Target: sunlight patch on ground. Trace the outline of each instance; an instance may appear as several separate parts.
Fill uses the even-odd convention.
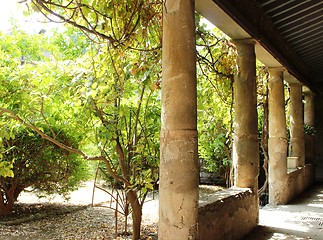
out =
[[[322,202],[321,204],[315,204],[309,203],[311,204],[306,205],[310,207],[323,208]]]
[[[309,231],[308,227],[302,224],[300,224],[299,218],[298,218],[293,214],[289,212],[281,211],[268,211],[264,212],[263,210],[261,220],[262,218],[265,222],[262,223],[260,220],[260,225],[265,224],[267,226],[282,229],[296,231],[305,233]],[[279,219],[279,221],[276,220]]]
[[[281,233],[274,233],[274,234],[271,239],[278,240],[303,240],[306,239],[302,237],[297,237],[292,235]],[[306,238],[307,239],[313,239],[311,238]]]

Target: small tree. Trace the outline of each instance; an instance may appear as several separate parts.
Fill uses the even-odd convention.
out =
[[[0,176],[0,215],[5,215],[10,213],[20,193],[25,189],[29,187],[39,190],[47,194],[51,194],[56,193],[64,195],[70,191],[76,189],[80,182],[88,176],[86,162],[77,155],[72,154],[48,141],[43,139],[37,134],[32,133],[23,127],[18,127],[12,136],[3,139],[3,145],[2,162],[12,166],[13,175],[9,174]],[[76,138],[63,132],[57,131],[56,139],[69,145],[74,146],[78,142]],[[50,131],[45,129],[45,132]]]
[[[69,51],[65,57],[65,49],[71,49],[65,45],[71,43],[58,33],[47,39],[48,43],[54,42],[59,43],[59,49],[54,45],[50,44],[46,45],[46,57],[40,60],[26,61],[23,65],[13,64],[9,71],[5,67],[0,87],[3,91],[5,98],[0,99],[0,115],[6,124],[0,127],[11,129],[10,119],[14,122],[23,125],[57,146],[91,161],[103,161],[109,176],[118,183],[127,199],[127,203],[131,209],[133,225],[133,239],[139,239],[142,210],[142,206],[149,191],[153,189],[153,185],[157,180],[157,173],[159,154],[160,105],[159,97],[160,81],[160,49],[145,51],[126,49],[122,50],[113,48],[109,45],[87,44],[78,45],[78,41],[83,43],[82,36],[74,32],[64,32],[63,36],[70,36],[69,40],[76,46],[88,46],[81,55],[77,55],[78,51]],[[44,132],[41,126],[57,126],[66,133],[82,135],[82,139],[77,146],[62,141],[56,137],[57,131]],[[7,44],[8,51],[4,51],[8,56],[4,62],[4,67],[9,65],[5,62],[13,58],[9,55],[11,47]],[[11,37],[6,37],[4,43],[8,43]],[[6,136],[0,132],[0,137]],[[29,35],[24,37],[29,40]]]
[[[159,128],[160,102],[155,106],[154,102],[158,97],[159,82],[161,47],[161,17],[162,1],[143,0],[133,1],[123,1],[117,0],[108,2],[102,1],[70,1],[67,5],[61,1],[33,1],[28,1],[30,9],[43,13],[49,19],[53,18],[54,22],[58,19],[79,29],[87,36],[92,39],[93,49],[81,58],[75,59],[81,67],[76,66],[73,71],[71,66],[67,67],[74,79],[65,84],[72,96],[68,100],[75,110],[83,108],[76,116],[85,122],[81,128],[88,128],[86,134],[97,147],[90,152],[93,157],[78,149],[72,148],[52,139],[48,136],[43,136],[58,145],[81,155],[86,159],[103,161],[110,176],[122,185],[127,196],[127,201],[132,208],[133,226],[133,239],[139,239],[142,210],[142,205],[148,190],[152,188],[152,184],[158,177],[152,169],[157,166],[158,152],[158,135],[155,130]],[[38,131],[36,121],[32,121],[33,129],[42,135],[42,131]],[[19,115],[25,120],[26,116]],[[44,98],[44,109],[46,104]],[[18,112],[12,109],[14,113]]]

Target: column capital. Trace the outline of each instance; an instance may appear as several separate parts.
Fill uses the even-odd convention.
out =
[[[300,87],[300,88],[304,85],[302,83],[298,82],[290,82],[287,84],[291,87]]]
[[[268,69],[269,73],[272,78],[278,78],[283,80],[284,78],[283,74],[286,69],[282,66],[280,67],[269,67]]]
[[[256,45],[257,43],[257,41],[255,39],[251,38],[245,38],[243,39],[232,39],[232,41],[235,45],[246,44],[251,44]]]
[[[303,90],[304,95],[310,96],[314,96],[315,94],[313,91],[306,86],[303,86],[302,90]]]
[[[277,67],[268,67],[268,71],[271,72],[282,72],[286,71],[286,68],[284,66],[281,66]]]

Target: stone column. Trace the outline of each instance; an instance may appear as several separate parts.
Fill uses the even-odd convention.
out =
[[[287,151],[288,149],[286,120],[284,91],[283,74],[283,68],[270,68],[269,71],[270,75],[269,84],[269,138],[268,142],[269,162],[269,203],[274,205],[281,204],[286,204],[288,200],[286,197],[288,196],[287,191]]]
[[[233,160],[235,175],[234,184],[236,187],[251,188],[255,194],[258,188],[259,160],[259,151],[258,134],[257,103],[256,80],[256,69],[255,46],[254,40],[248,39],[241,40],[235,40],[234,42],[237,48],[238,54],[237,65],[238,63],[238,71],[234,83],[234,102],[235,118],[234,125],[233,148]]]
[[[309,164],[313,163],[315,158],[315,138],[314,134],[315,118],[315,116],[314,93],[313,92],[306,88],[304,90],[305,103],[304,104],[304,123],[309,129],[310,127],[312,131],[305,133],[305,162]]]
[[[198,205],[198,188],[199,176],[197,144],[197,111],[196,76],[196,56],[195,33],[195,23],[194,19],[195,7],[194,0],[173,0],[171,1],[165,1],[163,5],[163,32],[162,73],[163,78],[162,85],[162,123],[160,149],[161,153],[160,160],[159,214],[159,239],[164,240],[176,239],[180,240],[197,239]]]
[[[298,157],[297,163],[297,167],[303,167],[305,164],[305,149],[304,126],[304,117],[303,113],[302,92],[302,85],[297,83],[292,83],[294,84],[290,84],[290,136],[289,157]]]
[[[305,87],[304,94],[305,99],[304,112],[304,124],[314,127],[315,121],[315,112],[314,97],[314,93],[310,90],[306,88]]]

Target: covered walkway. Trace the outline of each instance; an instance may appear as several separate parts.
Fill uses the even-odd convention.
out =
[[[322,18],[323,4],[320,0],[307,1],[295,0],[253,0],[247,1],[205,0],[175,1],[164,1],[163,9],[162,102],[162,120],[160,149],[159,228],[159,239],[230,240],[241,239],[255,228],[258,233],[254,239],[261,239],[259,235],[264,234],[265,239],[323,239],[323,235],[318,235],[323,214],[318,207],[317,200],[308,198],[309,203],[288,204],[319,179],[323,179],[323,86]],[[233,83],[233,90],[234,113],[232,159],[234,174],[234,186],[227,190],[221,191],[204,203],[198,202],[198,159],[196,50],[195,37],[195,11],[198,12],[230,37],[237,50],[236,72]],[[274,206],[259,210],[258,192],[259,156],[256,59],[267,67],[269,73],[268,82],[269,135],[268,142],[268,173],[269,203]],[[305,127],[312,129],[312,133],[305,131]],[[289,106],[286,107],[287,91]]]
[[[302,194],[294,201],[286,205],[272,206],[268,205],[261,209],[259,213],[259,225],[249,235],[244,238],[244,240],[266,240],[270,239],[281,240],[306,240],[311,239],[316,240],[323,239],[323,182],[317,184]]]

